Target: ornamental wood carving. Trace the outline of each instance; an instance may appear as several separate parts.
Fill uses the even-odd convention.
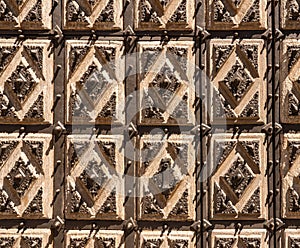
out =
[[[193,239],[193,237],[194,233],[190,231],[172,231],[168,233],[167,231],[163,232],[161,231],[151,230],[143,230],[140,235],[139,246],[140,248],[149,247],[177,247],[194,248],[195,246],[195,239]]]
[[[27,29],[34,30],[47,29],[51,29],[52,23],[52,19],[49,17],[51,12],[52,2],[50,1],[34,0],[0,0],[0,29],[12,30],[13,29]]]
[[[244,1],[238,0],[208,0],[207,17],[207,28],[214,30],[261,30],[267,28],[267,0],[248,0]]]
[[[151,31],[160,30],[189,30],[191,31],[194,27],[194,10],[195,2],[190,0],[136,0],[135,3],[135,29],[140,30],[153,30]]]
[[[285,134],[283,138],[283,143],[282,158],[283,160],[281,173],[282,185],[282,214],[284,218],[294,218],[298,219],[300,215],[300,202],[299,198],[300,190],[300,184],[299,180],[300,170],[299,163],[300,155],[299,157],[300,149],[300,134]]]
[[[299,29],[300,25],[300,15],[299,10],[300,6],[298,1],[296,0],[282,0],[281,3],[281,27],[284,29],[296,30]]]
[[[224,248],[300,248],[300,68],[300,0],[0,0],[0,248]]]
[[[281,54],[282,55],[281,72],[281,121],[285,123],[300,123],[300,90],[299,85],[300,75],[299,71],[300,57],[300,42],[295,39],[288,39],[283,41],[282,49]]]
[[[0,133],[0,162],[1,166],[0,171],[1,176],[0,181],[0,219],[14,219],[18,218],[31,219],[52,218],[52,209],[51,205],[53,192],[53,181],[51,177],[53,170],[53,151],[49,149],[51,135],[43,134],[29,134],[24,138],[18,136],[18,134],[8,134]]]
[[[0,229],[0,244],[2,247],[13,248],[22,247],[27,248],[31,247],[38,248],[48,248],[46,247],[52,248],[52,242],[50,238],[51,232],[49,229],[38,229],[40,228],[32,229],[31,228],[21,232],[17,229]]]
[[[69,230],[66,234],[66,238],[67,242],[66,247],[70,247],[87,248],[91,247],[108,248],[124,248],[124,244],[122,243],[123,231],[117,230],[100,230],[96,231],[84,230],[77,231],[79,230]]]
[[[66,114],[67,122],[71,124],[101,124],[124,123],[124,104],[125,98],[123,81],[124,79],[124,59],[120,58],[123,52],[122,42],[97,41],[94,45],[89,46],[87,41],[67,41],[66,82],[67,111]]]
[[[266,73],[266,53],[263,40],[253,39],[246,39],[233,41],[228,39],[223,40],[219,39],[214,39],[210,41],[210,69],[211,91],[213,102],[209,118],[214,123],[223,123],[225,118],[227,124],[253,124],[264,123],[266,120],[266,84],[267,82],[265,77]]]
[[[193,136],[187,135],[176,135],[174,134],[167,138],[156,135],[145,135],[141,137],[140,144],[140,154],[139,183],[140,181],[139,190],[141,198],[139,204],[139,217],[144,220],[154,220],[158,221],[162,219],[173,220],[191,220],[195,218],[194,198],[195,196],[195,179],[193,174],[195,167],[195,152],[192,144],[193,140]]]
[[[111,219],[119,220],[124,218],[124,210],[123,206],[124,198],[124,184],[122,177],[124,170],[124,159],[122,153],[122,136],[118,135],[114,136],[110,135],[101,135],[91,140],[90,136],[72,135],[67,137],[67,171],[66,169],[67,177],[66,182],[67,186],[66,193],[66,217],[70,219]]]
[[[139,120],[140,124],[154,125],[169,124],[182,124],[195,124],[195,118],[194,113],[195,109],[194,105],[195,89],[193,77],[194,75],[194,56],[192,52],[192,42],[170,42],[166,45],[153,41],[155,42],[139,42],[138,46],[139,52],[139,71],[140,75],[139,90],[140,95],[139,104],[141,110]]]
[[[266,168],[266,149],[264,146],[264,135],[260,134],[242,134],[237,137],[235,137],[230,134],[216,134],[212,136],[211,147],[212,151],[210,161],[214,173],[210,181],[210,216],[214,219],[267,219],[267,210],[266,201],[268,189],[267,180],[265,172]]]
[[[231,229],[224,230],[226,229],[222,229],[218,230],[213,230],[211,234],[211,247],[222,247],[231,248],[246,247],[261,248],[265,248],[269,247],[268,243],[266,239],[267,234],[266,230],[262,229],[244,229],[240,232],[237,233],[234,229],[229,230]]]
[[[282,247],[291,248],[292,248],[296,247],[300,245],[300,241],[299,236],[300,235],[299,230],[295,229],[287,229],[283,231]]]
[[[0,98],[1,105],[0,112],[0,123],[24,123],[28,124],[51,123],[53,114],[51,111],[53,104],[53,55],[49,52],[50,41],[44,40],[27,40],[22,43],[18,43],[15,39],[2,39],[0,42]]]
[[[103,30],[118,30],[122,28],[123,22],[123,18],[121,17],[122,9],[122,1],[116,0],[103,0],[99,1],[91,0],[64,0],[64,15],[63,19],[64,23],[64,29],[81,30],[90,30],[94,29]]]

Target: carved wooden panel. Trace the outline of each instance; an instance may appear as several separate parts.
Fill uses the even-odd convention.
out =
[[[211,92],[213,100],[210,117],[213,123],[224,122],[224,118],[227,124],[254,124],[266,122],[266,107],[265,109],[266,97],[267,81],[265,77],[266,69],[266,52],[264,48],[264,41],[257,39],[246,39],[233,41],[228,39],[213,39],[210,43],[210,78],[212,83]]]
[[[298,1],[296,0],[282,0],[281,3],[281,25],[283,29],[294,29],[298,30],[300,27],[300,15],[299,10],[300,6]]]
[[[68,230],[66,236],[66,241],[67,239],[66,247],[91,248],[93,247],[98,248],[124,248],[123,239],[123,231],[117,230],[100,230],[96,231],[86,230]]]
[[[0,219],[9,219],[22,218],[29,219],[52,218],[52,208],[51,208],[53,185],[51,176],[53,171],[53,153],[49,146],[50,145],[51,135],[41,134],[28,134],[25,138],[21,137],[17,134],[2,134],[0,136],[0,162],[1,166],[0,171],[1,176],[0,181]]]
[[[194,26],[194,8],[195,2],[191,0],[136,0],[135,3],[135,29],[142,30],[192,30]]]
[[[207,17],[207,25],[208,29],[217,30],[235,29],[240,30],[259,30],[267,28],[267,0],[248,0],[244,1],[238,0],[208,0]]]
[[[285,134],[282,147],[282,157],[283,161],[281,170],[282,184],[282,214],[284,218],[293,218],[298,219],[300,215],[300,201],[299,197],[300,193],[300,180],[299,182],[300,170],[299,162],[300,156],[300,134]]]
[[[191,220],[195,218],[195,204],[194,200],[195,194],[195,179],[193,174],[195,167],[195,153],[193,145],[193,136],[189,135],[177,135],[173,134],[168,137],[163,137],[159,135],[142,135],[140,142],[140,149],[139,190],[140,201],[138,205],[139,209],[139,217],[142,219],[148,219],[158,221],[162,219],[173,220]]]
[[[140,248],[157,247],[161,248],[170,247],[175,247],[194,248],[195,246],[195,239],[193,238],[194,234],[193,232],[189,231],[173,231],[169,232],[165,231],[165,232],[153,230],[143,230],[140,235],[139,246]]]
[[[232,134],[216,134],[212,136],[211,147],[211,156],[210,161],[214,172],[210,182],[210,203],[211,201],[210,212],[211,218],[216,219],[261,219],[267,218],[266,198],[268,190],[266,174],[265,175],[266,165],[266,149],[264,143],[264,134],[242,134],[235,138]]]
[[[299,85],[300,75],[299,69],[300,59],[300,41],[295,39],[288,39],[283,41],[281,54],[282,58],[281,73],[281,121],[285,123],[300,123],[300,89]]]
[[[120,59],[123,53],[122,42],[117,42],[97,41],[94,45],[89,45],[88,41],[67,41],[66,81],[67,81],[66,89],[67,99],[67,122],[74,124],[90,123],[93,124],[100,124],[123,123],[124,119],[124,98],[125,98],[123,81],[124,79],[124,59]]]
[[[300,246],[300,234],[299,230],[295,229],[286,229],[283,234],[282,245],[282,247],[289,248],[295,248]]]
[[[124,138],[120,135],[100,135],[92,139],[90,135],[72,135],[67,137],[67,161],[66,180],[67,184],[66,199],[66,217],[72,219],[124,219],[124,210],[123,206],[124,198],[124,184],[122,177],[124,170],[124,161],[122,143]]]
[[[269,247],[268,243],[266,230],[254,229],[244,229],[240,232],[235,232],[237,231],[233,229],[221,230],[223,229],[219,230],[213,230],[211,234],[211,248],[220,247],[232,248],[245,247],[261,248],[265,248]]]
[[[139,120],[141,124],[153,125],[170,124],[192,124],[195,122],[194,109],[194,97],[195,93],[194,80],[194,63],[195,59],[192,51],[193,43],[188,41],[180,42],[173,41],[164,46],[159,42],[139,42],[139,68],[141,76],[139,84],[140,100],[139,104],[141,110]]]
[[[9,30],[14,29],[29,29],[33,30],[42,29],[51,29],[51,25],[52,19],[49,17],[52,5],[52,1],[32,0],[22,1],[24,0],[0,0],[0,7],[1,10],[0,15],[0,29],[5,29]]]
[[[20,231],[21,230],[15,229],[0,229],[0,245],[1,247],[10,248],[20,248],[18,247],[27,248],[49,248],[53,247],[52,244],[52,240],[50,239],[51,231],[52,230],[46,229],[40,229],[36,228],[38,229],[28,229]]]
[[[63,19],[64,25],[64,29],[81,30],[90,30],[94,29],[101,30],[117,30],[122,29],[123,24],[122,7],[122,1],[118,0],[102,0],[98,1],[90,0],[64,0],[64,14]]]
[[[47,123],[51,123],[53,114],[51,111],[53,100],[53,87],[52,83],[53,77],[53,57],[49,50],[50,41],[42,40],[27,40],[22,43],[18,43],[13,39],[2,39],[0,42],[0,100],[1,104],[0,113],[0,123],[26,123],[30,124]]]

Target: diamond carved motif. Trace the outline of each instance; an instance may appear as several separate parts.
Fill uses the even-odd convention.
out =
[[[137,247],[144,248],[148,248],[153,247],[151,248],[168,247],[178,247],[191,248],[195,247],[195,241],[193,238],[194,233],[190,231],[171,231],[170,233],[166,232],[162,233],[161,231],[151,230],[145,230],[141,232],[139,240],[139,246]]]
[[[260,134],[243,134],[238,137],[233,137],[227,134],[214,134],[212,140],[212,152],[210,160],[214,173],[210,182],[210,189],[211,205],[210,210],[211,218],[216,219],[266,219],[267,211],[265,204],[267,191],[267,181],[265,177],[265,170],[266,162],[265,151],[263,145],[264,136]]]
[[[300,246],[300,242],[299,235],[300,235],[299,230],[295,229],[286,229],[282,234],[283,238],[282,239],[282,246],[288,248],[296,248]]]
[[[281,95],[281,121],[284,123],[292,123],[292,124],[300,122],[300,89],[299,85],[300,75],[298,68],[299,68],[300,58],[300,42],[295,39],[288,39],[283,41],[283,44],[281,53],[282,59],[283,57],[281,68],[281,88],[282,86]]]
[[[192,145],[193,136],[187,135],[171,135],[167,140],[159,135],[143,135],[140,141],[140,145],[141,149],[140,154],[141,162],[140,160],[139,177],[140,181],[139,190],[141,197],[139,206],[139,218],[145,220],[159,220],[163,219],[174,220],[193,220],[195,216],[194,209],[195,184],[193,183],[195,180],[193,175],[195,160],[194,149]]]
[[[92,232],[88,230],[69,230],[66,235],[67,244],[66,247],[75,247],[86,248],[90,247],[109,248],[124,248],[124,244],[122,242],[123,231],[117,230],[104,230],[92,231]]]
[[[208,15],[208,29],[217,30],[224,30],[228,29],[239,30],[261,30],[267,28],[267,0],[249,0],[245,1],[219,0],[208,0],[208,7],[207,11]]]
[[[210,79],[212,83],[211,92],[213,100],[210,116],[212,123],[222,123],[225,119],[227,124],[251,124],[264,123],[266,114],[265,104],[266,100],[266,83],[265,79],[266,65],[265,57],[266,53],[263,40],[249,40],[237,41],[214,39],[210,43]]]
[[[5,219],[9,218],[13,219],[18,218],[32,219],[51,218],[52,214],[52,210],[50,206],[52,199],[52,181],[51,177],[53,168],[52,167],[53,160],[52,155],[52,151],[47,152],[48,147],[51,139],[51,135],[27,135],[26,138],[21,138],[16,134],[2,135],[0,137],[0,171],[3,176],[0,180],[0,218]]]
[[[237,234],[235,230],[226,229],[228,230],[213,230],[211,234],[211,243],[212,241],[211,247],[224,247],[229,248],[248,247],[263,248],[267,248],[268,246],[268,240],[266,239],[267,235],[266,230],[252,229],[244,229],[240,232],[238,233]]]
[[[67,218],[74,219],[114,219],[119,220],[124,218],[124,211],[123,207],[124,195],[124,184],[122,177],[124,170],[123,166],[124,160],[121,149],[122,143],[122,136],[100,135],[96,138],[91,140],[90,136],[78,135],[68,136],[67,159],[68,163],[67,170],[67,191],[66,202],[67,200],[66,214]]]
[[[14,189],[16,194],[20,197],[24,196],[24,195],[28,189],[35,180],[36,178],[34,174],[35,174],[35,170],[30,170],[32,169],[28,167],[22,158],[20,157],[16,162],[14,166],[7,176],[6,177],[8,183],[11,188]]]
[[[108,42],[104,41],[100,42],[97,41],[94,45],[88,47],[87,42],[81,41],[67,41],[67,103],[68,107],[67,114],[67,122],[74,124],[99,124],[124,123],[124,87],[123,83],[124,77],[124,59],[121,59],[122,51],[122,42]]]
[[[249,166],[242,158],[238,157],[232,164],[232,166],[221,179],[222,180],[230,187],[236,197],[239,198],[245,191],[247,187],[251,182],[254,178],[255,176]]]
[[[14,39],[0,40],[0,59],[1,63],[0,68],[0,123],[26,123],[30,124],[47,123],[51,123],[53,118],[51,111],[53,100],[53,87],[52,83],[53,77],[53,57],[48,50],[49,41],[35,40],[27,40],[21,44],[17,45]]]
[[[192,30],[194,22],[194,2],[190,0],[139,0],[135,2],[135,29],[140,30]]]
[[[299,169],[300,149],[300,134],[285,134],[282,147],[282,155],[283,161],[281,170],[282,186],[282,214],[284,218],[297,219],[300,215],[300,201],[299,197],[300,193],[300,182],[299,177],[300,173]]]
[[[0,29],[4,29],[8,30],[15,29],[29,29],[34,30],[47,29],[51,29],[51,18],[49,18],[51,7],[51,1],[33,0],[16,1],[14,0],[1,0],[0,3],[1,12],[0,15]]]
[[[17,229],[0,229],[0,246],[8,248],[12,248],[21,247],[27,248],[31,247],[36,248],[44,248],[49,247],[49,248],[53,247],[50,238],[51,232],[50,230],[42,229],[36,228],[38,229],[26,229],[25,231],[21,232]]]
[[[123,24],[122,19],[122,1],[114,0],[64,0],[64,29],[81,30],[93,29],[106,30],[117,30],[121,29]]]
[[[139,106],[140,111],[139,122],[142,124],[158,125],[165,124],[177,125],[191,124],[195,123],[194,108],[194,102],[195,90],[193,78],[194,74],[194,69],[191,62],[195,60],[192,51],[192,42],[169,42],[168,45],[163,46],[158,42],[151,42],[151,44],[144,42],[139,42],[138,46],[139,52],[139,73],[141,74],[139,86],[140,99]]]
[[[300,22],[300,17],[299,10],[300,6],[298,1],[296,0],[282,0],[281,5],[281,25],[283,29],[286,29],[293,30],[295,29],[298,30],[300,26],[299,20]]]

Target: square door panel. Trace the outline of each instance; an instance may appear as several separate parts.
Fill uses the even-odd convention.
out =
[[[36,228],[38,229],[27,229],[23,231],[21,231],[18,229],[0,229],[0,244],[4,247],[10,248],[29,247],[49,248],[53,248],[52,243],[50,238],[51,232],[51,230],[47,229],[40,229]]]
[[[195,164],[195,151],[193,145],[193,136],[189,135],[177,135],[173,134],[168,137],[164,137],[159,135],[142,135],[140,142],[140,156],[139,179],[139,194],[140,200],[139,205],[139,218],[145,220],[161,221],[162,220],[181,220],[183,221],[195,219],[195,180],[194,176]]]
[[[123,140],[121,135],[100,135],[95,137],[80,135],[72,135],[67,137],[67,145],[66,190],[66,218],[71,219],[106,219],[119,220],[124,218],[124,211],[123,207],[124,197],[124,182],[122,177],[124,172],[124,161],[122,144]]]
[[[220,247],[232,248],[247,247],[256,247],[265,248],[269,247],[268,243],[266,230],[254,229],[244,229],[240,232],[237,233],[236,230],[232,229],[222,229],[218,230],[213,230],[211,234],[211,248]]]
[[[31,219],[52,218],[52,209],[51,205],[52,201],[53,183],[52,179],[53,167],[53,152],[50,148],[51,135],[41,134],[27,134],[26,137],[21,137],[17,134],[2,134],[0,136],[0,162],[1,166],[0,171],[1,176],[0,181],[0,197],[1,201],[0,212],[0,219],[13,219],[20,218]]]
[[[300,173],[300,168],[299,164],[300,158],[300,134],[285,134],[284,136],[282,148],[282,160],[283,158],[281,171],[282,185],[282,214],[284,218],[298,219],[300,215],[300,202],[299,198],[300,190],[300,183],[299,179]]]
[[[289,123],[293,124],[300,123],[300,89],[299,85],[300,75],[299,69],[300,61],[300,40],[292,39],[287,39],[283,41],[281,49],[281,55],[282,59],[280,79],[281,83],[281,121],[285,123]]]
[[[1,0],[0,4],[1,8],[0,23],[0,29],[12,30],[13,29],[23,29],[21,30],[27,29],[34,30],[47,29],[51,29],[52,23],[52,19],[50,14],[52,6],[52,1],[46,0],[47,1],[37,0],[18,1],[14,0]]]
[[[138,46],[139,54],[139,69],[140,79],[138,83],[139,91],[139,108],[140,112],[139,121],[141,125],[160,125],[164,124],[177,125],[195,124],[194,105],[195,88],[194,71],[194,65],[195,59],[192,50],[193,46],[193,42],[188,41],[180,42],[173,41],[164,46],[159,42],[154,41],[152,42],[139,42]]]
[[[287,229],[283,231],[282,247],[289,248],[294,248],[300,245],[300,231],[297,229]]]
[[[194,233],[190,231],[173,231],[169,232],[165,231],[165,232],[153,230],[145,230],[141,232],[140,237],[139,244],[138,248],[155,247],[161,248],[168,247],[175,247],[194,248],[195,246],[195,242]]]
[[[124,102],[125,94],[123,81],[124,79],[124,58],[121,57],[123,53],[122,42],[112,41],[98,41],[90,46],[88,41],[67,41],[66,80],[67,122],[74,125],[79,124],[101,124],[124,123]]]
[[[257,124],[266,122],[266,107],[267,81],[265,77],[266,73],[266,53],[263,40],[255,39],[246,39],[233,41],[228,39],[214,39],[210,41],[210,73],[211,89],[212,105],[209,112],[209,117],[213,123],[230,124]]]
[[[267,0],[247,0],[243,1],[239,0],[236,1],[232,0],[208,0],[207,17],[208,17],[207,26],[208,29],[217,30],[259,30],[266,29],[268,24],[267,19]]]
[[[299,30],[300,26],[300,22],[299,3],[297,0],[282,0],[281,3],[281,25],[283,29],[295,30]]]
[[[101,0],[97,1],[81,0],[63,0],[64,8],[64,12],[63,21],[64,29],[79,30],[93,30],[91,29],[100,30],[119,30],[123,28],[123,21],[122,8],[123,1],[117,0]]]
[[[136,0],[135,3],[135,29],[140,30],[151,30],[155,31],[162,30],[192,30],[194,26],[194,1],[190,0]]]
[[[51,111],[53,104],[53,87],[52,83],[53,77],[53,57],[49,50],[50,41],[42,40],[26,40],[22,43],[18,43],[13,39],[2,39],[0,42],[0,54],[1,58],[0,67],[0,100],[1,104],[0,115],[0,124],[13,123],[24,123],[28,124],[51,123],[53,114]]]
[[[72,247],[89,248],[93,247],[106,248],[124,248],[123,239],[122,241],[123,235],[123,231],[117,230],[100,230],[96,231],[84,230],[70,230],[66,232],[66,247]]]
[[[231,134],[215,134],[212,137],[209,153],[210,153],[210,162],[212,174],[210,181],[210,215],[212,219],[224,220],[227,219],[252,219],[254,220],[267,218],[267,212],[266,199],[268,191],[267,179],[265,174],[266,166],[266,150],[264,140],[264,135],[260,134],[240,134],[238,137]]]

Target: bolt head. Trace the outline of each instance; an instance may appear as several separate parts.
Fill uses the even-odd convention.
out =
[[[133,228],[133,224],[130,222],[128,222],[126,226],[127,230],[129,230]]]
[[[58,133],[62,131],[62,128],[60,126],[56,126],[54,129],[55,132]]]
[[[61,225],[62,224],[58,221],[55,221],[54,226],[54,227],[58,229]]]

